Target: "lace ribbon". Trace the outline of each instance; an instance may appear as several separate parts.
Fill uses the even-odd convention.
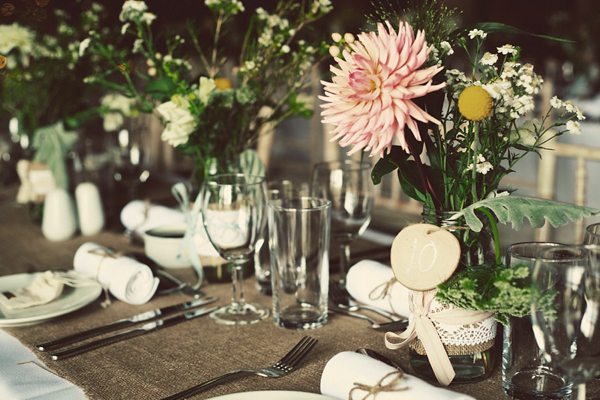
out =
[[[356,382],[353,384],[355,385],[350,391],[348,395],[348,399],[352,400],[352,395],[354,391],[359,390],[368,392],[365,397],[362,398],[362,400],[366,400],[371,396],[373,396],[373,400],[375,400],[377,396],[380,392],[397,392],[401,391],[408,390],[408,386],[402,387],[396,387],[402,380],[404,375],[403,371],[392,371],[384,376],[377,384],[372,387],[368,385]],[[384,385],[383,382],[389,377],[393,376],[396,375],[390,382]]]
[[[404,347],[418,337],[422,342],[434,373],[439,383],[445,386],[449,385],[455,377],[455,373],[444,346],[432,321],[453,325],[475,324],[493,316],[491,312],[465,310],[456,308],[448,309],[433,313],[429,313],[431,303],[434,299],[437,289],[425,291],[413,291],[409,298],[412,317],[406,330],[399,334],[392,332],[386,332],[385,337],[386,346],[390,349],[398,349]]]
[[[198,282],[192,287],[197,290],[201,285],[204,278],[203,267],[197,250],[194,243],[194,236],[201,205],[201,201],[200,197],[202,192],[199,193],[194,203],[193,208],[191,208],[188,194],[186,186],[180,182],[172,186],[172,193],[178,202],[185,216],[186,224],[186,230],[178,252],[178,260],[182,257],[183,252],[187,249],[190,261],[198,277]]]

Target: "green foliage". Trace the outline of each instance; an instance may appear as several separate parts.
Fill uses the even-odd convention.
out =
[[[502,265],[487,265],[470,267],[455,274],[448,280],[442,284],[438,285],[438,291],[435,297],[443,304],[450,304],[468,310],[493,312],[497,321],[503,324],[508,324],[510,317],[523,317],[530,314],[532,300],[536,301],[539,309],[551,314],[554,310],[553,299],[556,293],[550,292],[541,294],[532,292],[529,266],[519,265],[507,269]]]
[[[558,202],[550,200],[537,198],[517,196],[500,196],[495,198],[485,199],[475,203],[459,211],[453,218],[459,218],[463,216],[467,225],[475,231],[480,231],[483,226],[482,221],[476,216],[475,211],[480,208],[484,207],[493,211],[499,222],[505,224],[510,222],[514,230],[520,230],[523,222],[523,218],[528,218],[532,227],[537,228],[543,226],[546,220],[554,227],[562,226],[572,221],[577,221],[584,218],[599,214],[600,210],[568,203]]]

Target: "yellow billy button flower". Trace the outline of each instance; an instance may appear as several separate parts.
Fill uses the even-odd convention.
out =
[[[468,120],[477,121],[484,119],[489,115],[492,107],[492,98],[486,90],[479,86],[469,86],[460,95],[458,101],[458,107],[461,114]]]
[[[215,86],[217,89],[224,90],[231,89],[232,87],[232,85],[230,81],[226,78],[215,78],[214,80]]]

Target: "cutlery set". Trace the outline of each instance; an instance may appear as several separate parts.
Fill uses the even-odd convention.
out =
[[[217,297],[207,297],[157,309],[145,312],[98,327],[57,339],[40,343],[35,345],[37,350],[51,352],[100,335],[117,331],[137,325],[142,322],[147,322],[140,327],[114,333],[107,337],[51,353],[51,359],[59,360],[87,352],[110,344],[172,326],[177,324],[212,312],[217,307],[205,308],[196,308],[216,301]],[[192,310],[172,317],[159,319],[185,310]]]
[[[43,352],[51,352],[51,360],[60,360],[81,354],[115,343],[169,327],[207,314],[214,311],[216,307],[200,307],[216,302],[217,297],[205,297],[141,313],[101,326],[60,338],[40,343],[35,345],[36,349]],[[235,376],[250,375],[256,375],[269,378],[277,378],[291,373],[312,349],[318,343],[316,339],[305,336],[284,356],[274,364],[260,369],[239,369],[222,374],[207,381],[167,397],[162,400],[172,400],[188,398],[227,379]],[[397,331],[405,329],[408,324],[407,320],[382,310],[358,303],[336,282],[331,282],[330,287],[330,299],[336,307],[330,307],[329,312],[348,316],[364,320],[370,323],[373,329],[379,331]],[[379,323],[365,315],[353,311],[366,310],[379,314],[391,322]],[[77,344],[104,334],[111,335],[81,344]],[[356,351],[373,357],[382,355],[367,354],[367,349],[360,349]]]

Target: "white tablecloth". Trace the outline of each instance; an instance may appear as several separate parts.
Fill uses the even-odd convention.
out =
[[[36,354],[24,346],[16,339],[0,328],[0,399],[5,400],[74,400],[87,399],[81,389],[54,374],[37,358]]]

